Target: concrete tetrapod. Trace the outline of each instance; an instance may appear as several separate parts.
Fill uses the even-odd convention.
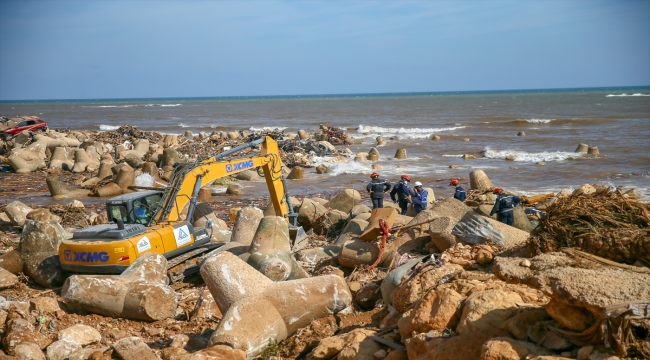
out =
[[[291,252],[291,247],[289,235],[288,224],[284,218],[277,216],[265,216],[260,222],[249,250],[250,255],[247,263],[257,269],[267,277],[274,281],[280,281],[298,279],[308,277],[308,275],[297,263]]]
[[[224,316],[209,341],[208,346],[227,345],[247,352],[248,357],[257,355],[271,340],[280,341],[290,336],[297,330],[308,325],[314,320],[342,310],[351,304],[352,296],[343,278],[335,274],[275,283],[270,280],[233,254],[226,252],[221,252],[207,259],[201,267],[201,274],[207,286]]]
[[[120,275],[73,275],[66,280],[61,291],[61,296],[65,302],[102,315],[149,321],[157,321],[175,316],[177,304],[176,293],[167,284],[167,260],[161,255],[157,253],[147,253],[142,255]]]

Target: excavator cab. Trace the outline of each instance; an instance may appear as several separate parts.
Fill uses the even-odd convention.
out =
[[[140,224],[148,226],[163,196],[163,191],[147,191],[145,192],[136,192],[123,195],[111,199],[106,202],[107,214],[110,221],[115,222],[119,219],[125,224]]]

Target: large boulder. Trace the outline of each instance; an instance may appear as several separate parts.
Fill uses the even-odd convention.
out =
[[[24,273],[42,286],[47,287],[56,287],[62,285],[67,276],[61,267],[58,252],[59,246],[63,240],[72,236],[64,230],[58,222],[56,217],[50,213],[47,209],[37,209],[28,214],[21,237],[18,250],[24,263]]]
[[[475,331],[481,331],[493,327],[499,327],[507,320],[517,314],[518,310],[517,303],[522,303],[524,302],[520,295],[514,292],[496,290],[492,289],[471,294],[465,302],[460,320],[457,328],[457,332],[462,335]]]
[[[398,323],[401,335],[403,340],[411,337],[415,333],[425,333],[432,330],[441,331],[455,328],[459,318],[457,311],[464,297],[452,289],[436,289],[438,290],[428,292],[414,307],[408,316],[401,318]]]

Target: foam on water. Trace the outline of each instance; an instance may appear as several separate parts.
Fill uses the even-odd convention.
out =
[[[101,124],[103,125],[99,125],[99,130],[102,131],[111,131],[116,130],[120,128],[120,126],[109,125],[105,125]]]
[[[250,127],[249,130],[252,131],[256,132],[269,131],[277,130],[282,131],[288,128],[286,127]]]
[[[314,157],[310,158],[316,167],[321,164],[325,164],[331,171],[328,175],[332,176],[336,176],[344,174],[348,174],[352,175],[359,174],[370,173],[372,170],[371,164],[364,164],[354,161],[350,159],[347,163],[337,163],[329,162],[334,158],[330,157]]]
[[[561,161],[573,158],[583,157],[584,153],[580,153],[559,151],[548,151],[532,153],[524,151],[511,149],[505,150],[494,150],[486,147],[483,153],[483,157],[490,159],[501,159],[505,160],[508,156],[514,156],[514,161],[528,162],[553,161]]]
[[[350,175],[369,174],[373,171],[378,171],[383,178],[388,178],[397,177],[403,173],[407,173],[411,175],[416,174],[441,173],[445,173],[449,170],[447,165],[441,165],[427,164],[417,165],[411,162],[416,158],[408,158],[409,162],[407,167],[398,167],[392,164],[380,163],[384,167],[380,170],[373,170],[371,162],[364,164],[357,162],[350,158],[347,163],[343,162],[330,162],[335,158],[326,156],[322,157],[314,156],[310,158],[314,166],[325,164],[332,171],[327,175],[336,176],[345,174]],[[390,159],[389,162],[397,161],[401,162],[403,160],[395,159]]]
[[[623,93],[621,94],[609,94],[605,96],[608,97],[626,97],[631,96],[635,97],[642,96],[650,96],[650,94],[645,94],[639,93],[629,94]]]
[[[531,119],[526,119],[525,121],[528,123],[551,123],[549,122],[556,120],[554,119],[541,119],[533,118]]]
[[[369,126],[359,125],[357,132],[361,134],[366,134],[362,137],[368,137],[382,135],[398,135],[402,138],[407,139],[423,139],[427,138],[432,134],[439,132],[450,131],[466,128],[468,127],[459,124],[455,124],[458,126],[439,128],[390,128],[374,126]]]

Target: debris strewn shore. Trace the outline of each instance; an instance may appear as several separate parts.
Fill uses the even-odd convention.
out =
[[[75,199],[89,195],[106,198],[147,188],[164,188],[175,164],[199,160],[267,135],[278,141],[287,175],[300,176],[298,169],[327,172],[327,165],[314,166],[309,155],[330,156],[333,161],[373,161],[375,153],[354,154],[345,147],[350,141],[343,130],[323,125],[311,133],[286,134],[280,131],[169,135],[145,132],[127,124],[112,132],[76,132],[57,130],[21,136],[2,143],[2,162],[10,171],[0,175],[5,203],[0,204],[0,327],[4,358],[47,359],[390,359],[640,359],[650,357],[650,204],[638,200],[633,193],[585,184],[577,190],[527,197],[515,211],[515,226],[507,226],[490,217],[494,186],[484,171],[469,173],[468,199],[464,202],[434,196],[431,188],[428,208],[414,217],[412,212],[400,216],[398,207],[387,200],[383,211],[371,211],[367,194],[351,189],[331,193],[293,194],[291,201],[308,238],[299,248],[290,241],[286,220],[275,215],[267,197],[232,200],[227,196],[214,197],[211,188],[198,200],[209,206],[215,231],[210,241],[224,245],[198,259],[200,272],[170,285],[164,273],[168,259],[153,252],[141,256],[124,275],[81,275],[64,272],[58,263],[58,245],[79,229],[109,221],[102,203],[83,204]],[[12,197],[27,187],[60,200],[54,204],[26,205]],[[229,194],[237,192],[237,183],[263,180],[255,170],[218,180]],[[99,286],[98,278],[113,286]]]

